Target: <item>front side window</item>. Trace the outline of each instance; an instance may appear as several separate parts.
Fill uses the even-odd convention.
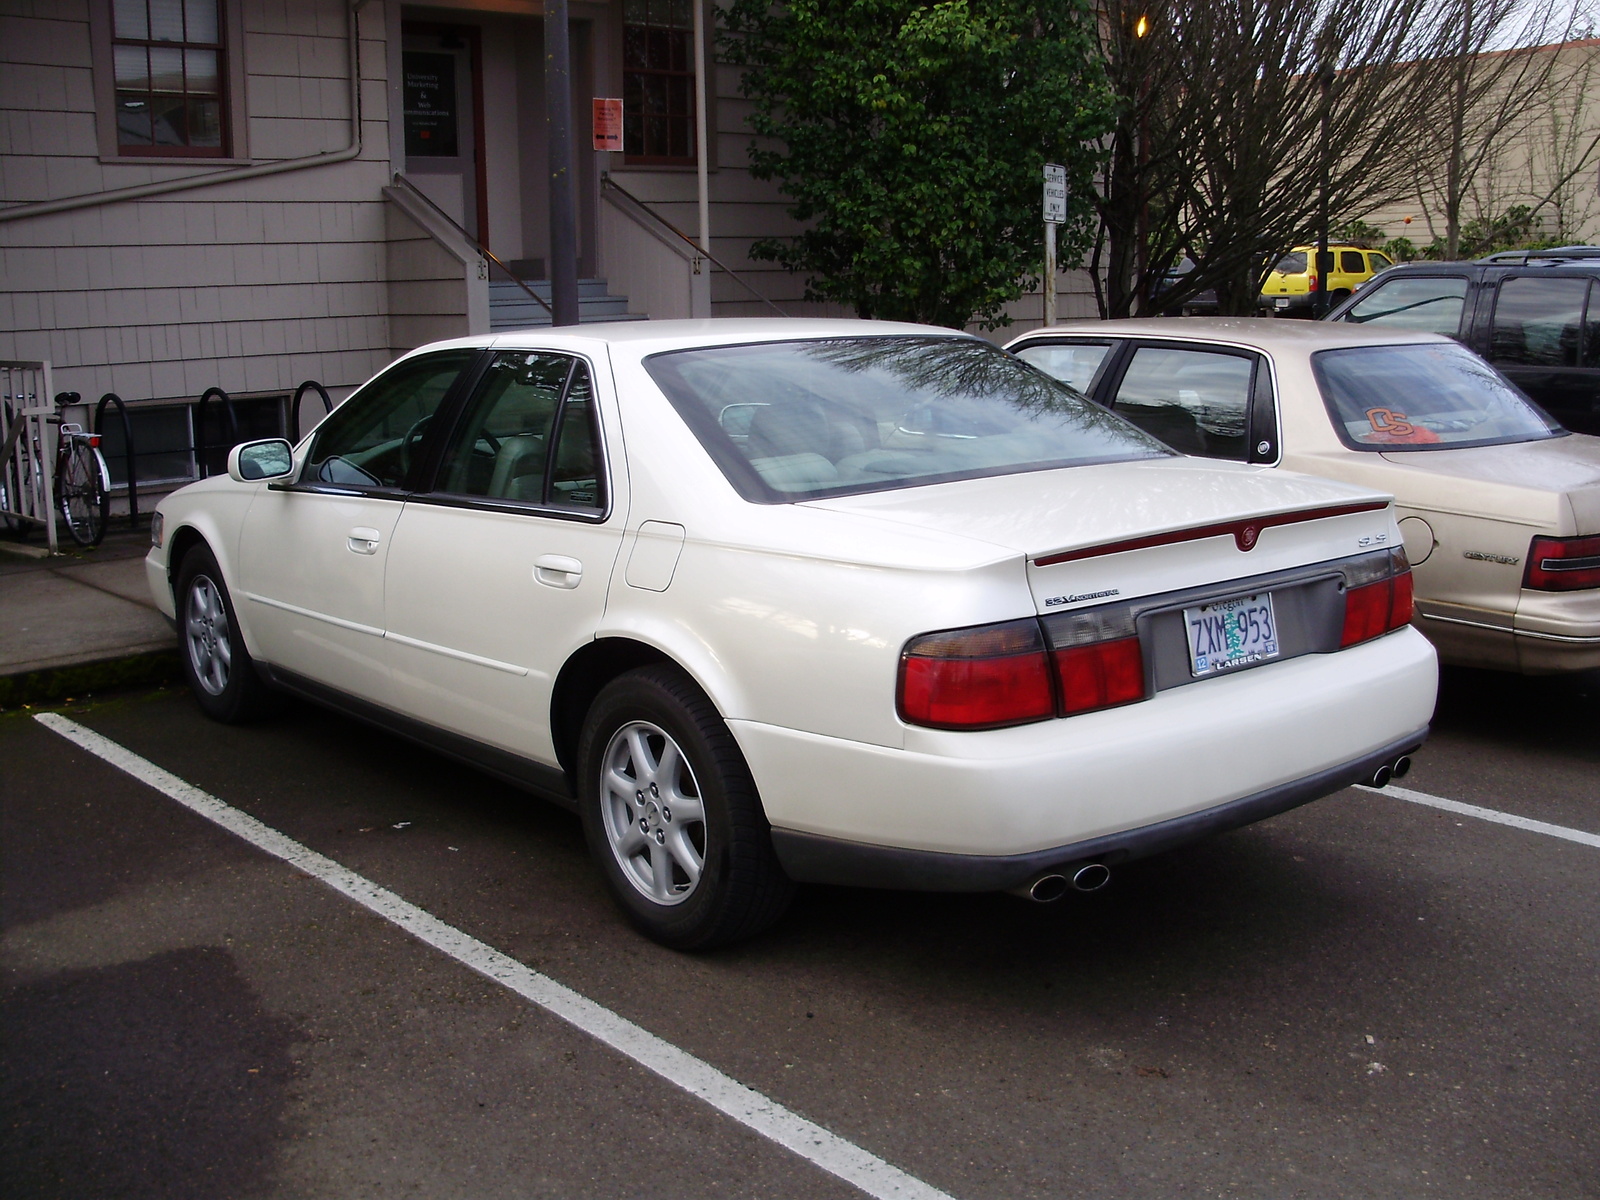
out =
[[[646,359],[645,367],[731,483],[746,500],[768,503],[893,489],[954,480],[1164,456],[1171,452],[1126,422],[1044,373],[986,342],[968,338],[916,336],[824,339],[665,352]]]
[[[1490,357],[1492,361],[1518,365],[1557,367],[1574,367],[1578,364],[1579,342],[1588,283],[1586,279],[1515,277],[1504,280],[1499,287],[1494,313]]]
[[[624,0],[623,57],[624,116],[623,151],[628,160],[644,163],[693,163],[696,155],[695,140],[693,25],[693,0]]]
[[[114,76],[117,148],[123,156],[224,156],[228,153],[224,96],[225,65],[220,0],[112,0],[112,63]]]
[[[328,416],[316,432],[299,481],[356,487],[402,488],[414,465],[420,460],[421,447],[429,425],[455,383],[476,359],[478,351],[464,348],[405,360],[374,379]]]
[[[1375,324],[1408,331],[1429,332],[1455,336],[1459,331],[1467,286],[1467,278],[1455,276],[1412,276],[1390,280],[1370,290],[1363,289],[1362,297],[1343,317],[1344,321]]]
[[[1346,446],[1356,450],[1395,451],[1438,449],[1537,440],[1560,435],[1563,429],[1538,411],[1489,364],[1464,347],[1450,343],[1361,347],[1321,351],[1312,356],[1312,367],[1336,431]]]
[[[1022,359],[1078,391],[1087,394],[1101,365],[1111,348],[1109,343],[1034,343],[1019,348],[1014,352]]]
[[[555,354],[505,353],[495,359],[456,431],[442,465],[437,490],[455,495],[591,511],[603,508],[603,491],[598,474],[598,442],[589,370],[583,361]]]
[[[1244,461],[1248,457],[1247,426],[1254,364],[1248,356],[1191,349],[1143,346],[1136,350],[1113,399],[1116,412],[1173,448],[1187,454]]]
[[[1371,270],[1374,272],[1378,272],[1388,268],[1392,263],[1390,259],[1382,253],[1373,252],[1369,255]]]

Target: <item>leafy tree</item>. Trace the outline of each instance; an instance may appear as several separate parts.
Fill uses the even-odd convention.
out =
[[[808,275],[806,298],[847,304],[861,315],[963,327],[975,319],[989,329],[1008,322],[1003,307],[1037,285],[1042,259],[1042,165],[1054,161],[1068,168],[1069,223],[1061,229],[1061,262],[1073,262],[1089,244],[1088,198],[1099,152],[1094,142],[1110,127],[1111,100],[1103,82],[1089,8],[1083,0],[808,0],[734,0],[724,11],[723,52],[747,66],[741,88],[754,103],[751,125],[765,140],[750,149],[752,175],[778,181],[804,231],[795,237],[757,241],[750,253]]]

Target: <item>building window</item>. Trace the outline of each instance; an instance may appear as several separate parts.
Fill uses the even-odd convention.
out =
[[[645,164],[691,164],[695,162],[693,0],[624,0],[623,56],[624,113],[623,148],[627,161]]]
[[[191,156],[223,157],[228,154],[224,100],[225,63],[220,0],[112,0],[112,44],[117,144],[119,155],[173,157]]]

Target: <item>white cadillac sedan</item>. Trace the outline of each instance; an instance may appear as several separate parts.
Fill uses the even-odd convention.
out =
[[[575,808],[614,896],[642,930],[670,946],[704,948],[753,934],[781,914],[796,881],[953,891],[1020,890],[1039,900],[1103,883],[1114,865],[1276,813],[1359,781],[1385,781],[1423,741],[1435,699],[1435,652],[1409,625],[1412,583],[1388,496],[1368,489],[1259,467],[1189,459],[986,341],[947,330],[865,321],[645,322],[522,332],[436,344],[409,353],[360,389],[296,447],[270,440],[235,448],[227,476],[197,482],[161,502],[147,565],[154,597],[177,625],[186,671],[202,709],[220,721],[247,719],[280,691],[334,706]]]

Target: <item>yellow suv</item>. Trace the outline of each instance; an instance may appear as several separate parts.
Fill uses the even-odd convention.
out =
[[[1320,272],[1310,268],[1316,252],[1314,246],[1299,246],[1281,258],[1267,278],[1259,298],[1260,306],[1281,315],[1311,315],[1317,291],[1324,285],[1329,293],[1327,308],[1331,308],[1347,298],[1360,286],[1379,272],[1393,265],[1391,260],[1380,252],[1355,246],[1330,244],[1327,253],[1329,261]]]

